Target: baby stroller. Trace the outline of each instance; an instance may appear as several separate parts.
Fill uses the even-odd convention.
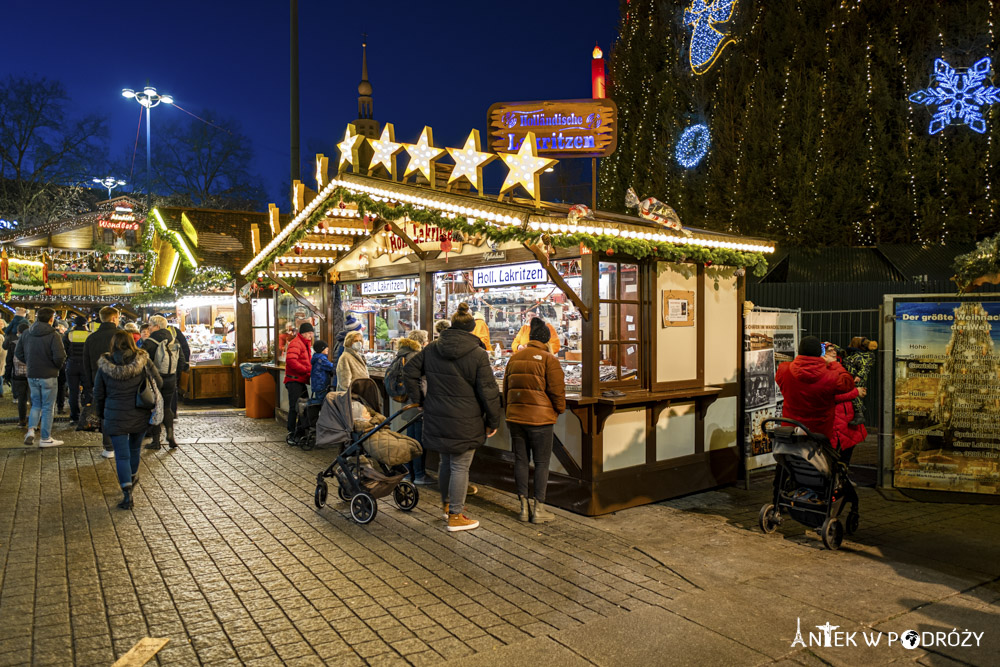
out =
[[[772,453],[778,465],[775,478],[772,502],[763,506],[759,513],[759,526],[764,533],[773,533],[781,523],[783,514],[808,527],[816,529],[826,547],[834,551],[841,545],[845,532],[852,535],[859,526],[858,496],[849,478],[847,466],[840,460],[839,452],[832,447],[825,436],[812,432],[796,420],[780,417],[763,420],[761,427],[772,441]],[[851,507],[843,524],[839,517],[848,503]]]
[[[410,511],[418,505],[419,491],[409,480],[404,479],[408,473],[407,468],[398,461],[387,463],[365,454],[365,444],[383,429],[390,428],[391,421],[404,412],[419,406],[415,404],[405,406],[394,414],[385,418],[376,426],[362,433],[355,431],[352,401],[358,401],[369,410],[378,413],[382,397],[375,382],[368,378],[353,381],[350,391],[330,392],[325,396],[315,428],[317,445],[338,445],[344,448],[330,465],[318,474],[314,498],[317,509],[325,507],[328,491],[327,478],[336,477],[338,485],[338,497],[349,504],[351,516],[358,524],[368,524],[376,517],[378,507],[377,499],[391,494],[397,506],[404,511]],[[398,430],[402,431],[423,416],[419,412]]]

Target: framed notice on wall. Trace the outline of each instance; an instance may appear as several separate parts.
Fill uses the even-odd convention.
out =
[[[694,291],[686,290],[662,290],[662,327],[683,327],[694,326]]]

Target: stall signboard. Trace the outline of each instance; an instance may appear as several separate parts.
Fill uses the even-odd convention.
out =
[[[471,243],[475,246],[481,245],[483,241],[482,236],[461,236],[450,230],[443,229],[433,225],[426,225],[411,221],[407,223],[399,223],[409,238],[423,251],[444,251],[456,253],[461,253],[464,243]],[[410,247],[402,237],[385,229],[386,233],[373,235],[372,240],[375,246],[375,256],[388,255],[392,262],[405,258],[412,252]]]
[[[586,99],[582,100],[559,100],[528,102],[506,102],[493,104],[488,111],[488,127],[490,147],[497,152],[517,152],[528,131],[534,133],[538,155],[557,159],[605,157],[613,153],[617,145],[617,107],[611,99]]]
[[[980,301],[918,302],[894,301],[895,327],[893,357],[893,483],[895,487],[995,495],[1000,493],[1000,472],[997,467],[1000,454],[1000,355],[997,348],[1000,337],[1000,301],[985,299]]]
[[[473,270],[473,288],[497,287],[528,284],[540,284],[549,282],[549,277],[545,268],[539,262],[478,268]]]
[[[361,283],[361,294],[367,296],[390,294],[403,294],[412,291],[412,279],[402,278],[390,279],[369,281]]]
[[[782,416],[783,397],[775,380],[776,365],[794,359],[798,347],[799,329],[799,310],[759,310],[755,309],[745,317],[743,334],[744,364],[744,433],[745,463],[747,471],[775,464],[770,442],[760,427],[765,419]]]

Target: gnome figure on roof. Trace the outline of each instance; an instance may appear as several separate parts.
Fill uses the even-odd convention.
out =
[[[653,221],[669,229],[682,232],[686,236],[692,236],[688,230],[684,229],[675,211],[667,205],[652,197],[646,198],[640,201],[634,190],[630,187],[626,194],[626,208],[638,208],[638,214],[641,218]]]

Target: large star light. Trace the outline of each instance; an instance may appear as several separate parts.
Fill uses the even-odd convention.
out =
[[[500,192],[499,200],[506,193],[519,185],[523,186],[532,198],[539,202],[539,174],[559,161],[538,156],[535,136],[533,132],[527,132],[517,153],[500,153],[500,156],[506,164],[509,170]]]
[[[482,167],[497,157],[495,154],[481,152],[481,144],[479,131],[473,128],[462,149],[446,148],[456,165],[455,166],[448,180],[449,184],[461,177],[466,177],[476,191],[481,193]]]
[[[404,177],[408,176],[418,170],[429,182],[431,187],[435,188],[434,162],[445,154],[445,150],[433,147],[432,128],[425,126],[416,144],[402,144],[409,155],[410,159],[404,172]]]
[[[684,11],[684,24],[693,28],[689,53],[690,67],[695,74],[704,74],[712,67],[726,46],[736,40],[729,37],[729,33],[718,30],[715,26],[727,22],[731,19],[737,0],[693,0],[691,6]]]
[[[1000,103],[1000,88],[991,85],[991,57],[984,57],[969,68],[958,70],[952,67],[943,59],[936,59],[934,65],[934,77],[937,85],[912,93],[908,99],[913,103],[939,107],[930,120],[929,134],[937,134],[950,124],[965,124],[978,133],[986,133],[986,123],[982,110],[983,106]]]
[[[364,137],[356,133],[356,127],[352,124],[348,124],[345,133],[344,139],[337,145],[340,152],[340,158],[338,167],[338,171],[344,171],[345,164],[349,164],[356,169],[359,162],[358,155],[359,148]]]
[[[386,123],[379,139],[369,139],[368,141],[372,146],[374,153],[370,163],[368,174],[371,175],[378,165],[382,165],[390,174],[392,180],[396,180],[396,155],[403,150],[404,145],[394,141],[394,126],[390,123]]]

